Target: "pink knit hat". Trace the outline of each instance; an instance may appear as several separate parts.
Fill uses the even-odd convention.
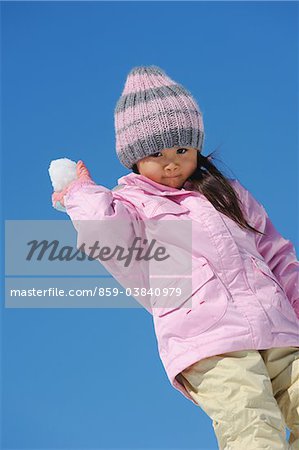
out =
[[[139,66],[132,69],[129,73],[122,94],[115,107],[115,115],[116,149],[119,160],[126,167],[130,169],[138,160],[167,148],[186,146],[196,148],[201,151],[203,146],[204,132],[202,114],[196,102],[190,92],[167,76],[163,70],[156,66]]]

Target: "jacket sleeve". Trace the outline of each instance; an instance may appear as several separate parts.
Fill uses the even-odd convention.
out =
[[[87,249],[93,246],[97,242],[100,247],[109,247],[112,251],[121,248],[125,250],[123,254],[127,254],[129,247],[135,243],[138,248],[141,242],[144,238],[144,226],[134,206],[129,202],[116,197],[112,191],[103,186],[98,185],[91,181],[83,183],[78,181],[72,184],[71,188],[65,196],[64,200],[66,211],[73,223],[73,225],[77,232],[77,249]],[[140,291],[141,288],[148,288],[148,270],[146,260],[141,263],[135,257],[136,251],[129,262],[116,256],[109,258],[103,258],[98,260],[122,286],[126,288],[131,288],[135,293]],[[151,307],[149,299],[145,295],[133,294],[131,295],[151,313]]]
[[[255,199],[253,195],[238,181],[234,180],[240,193],[240,198],[244,206],[249,224],[266,235],[255,233],[255,240],[258,251],[264,259],[284,289],[289,300],[299,319],[299,265],[294,246],[291,241],[283,237],[277,230],[271,221],[263,205]]]

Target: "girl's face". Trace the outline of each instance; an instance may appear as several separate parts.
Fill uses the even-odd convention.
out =
[[[158,183],[175,188],[181,188],[185,182],[197,167],[197,149],[188,147],[172,147],[174,148],[164,149],[162,151],[146,157],[136,162],[139,173]]]

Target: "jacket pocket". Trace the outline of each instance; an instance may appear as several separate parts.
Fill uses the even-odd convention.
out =
[[[187,296],[182,296],[176,304],[163,309],[158,308],[153,314],[156,318],[156,327],[162,337],[165,334],[174,338],[181,339],[197,336],[215,325],[224,315],[227,309],[228,303],[228,295],[227,291],[212,269],[208,261],[204,258],[200,258],[201,263],[194,268],[192,275],[192,292]]]
[[[272,284],[277,288],[285,294],[284,289],[271,270],[267,263],[262,260],[259,259],[252,256],[251,255],[251,259],[253,262],[254,266],[258,272],[262,273],[272,280]]]
[[[290,302],[282,285],[275,276],[266,262],[255,257],[251,256],[251,260],[253,261],[254,266],[257,271],[257,273],[261,274],[270,280],[275,290],[270,300],[272,305],[284,315],[287,319],[292,321],[297,320],[297,317],[295,311]]]
[[[161,296],[156,296],[152,302],[153,306],[156,311],[158,316],[162,317],[184,306],[184,312],[186,313],[190,312],[192,305],[192,298],[195,293],[205,285],[208,281],[214,277],[214,273],[211,268],[205,260],[204,261],[200,260],[200,266],[193,270],[192,274],[189,273],[179,279],[175,279],[161,290]],[[174,295],[170,294],[174,292]]]

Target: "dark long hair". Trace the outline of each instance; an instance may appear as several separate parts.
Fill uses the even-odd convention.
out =
[[[245,218],[242,209],[242,203],[237,194],[231,185],[228,178],[215,166],[211,160],[215,159],[213,156],[215,150],[207,156],[203,156],[198,150],[197,155],[197,167],[190,177],[188,179],[192,184],[195,191],[201,192],[212,204],[217,210],[236,222],[241,228],[246,229],[264,235],[261,231],[257,230],[248,223]],[[132,168],[134,173],[139,174],[136,163]]]

